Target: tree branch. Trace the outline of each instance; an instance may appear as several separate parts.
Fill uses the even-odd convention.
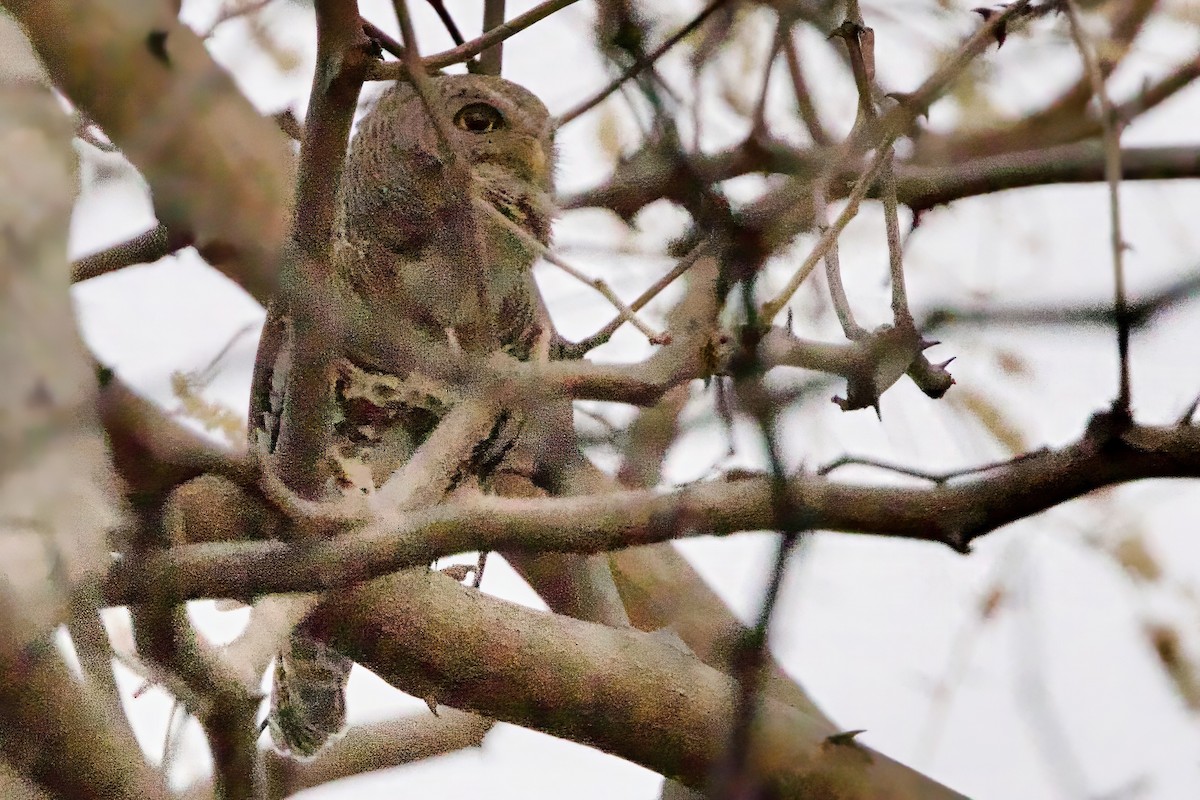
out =
[[[467,61],[486,50],[502,42],[572,4],[578,0],[547,0],[529,11],[493,28],[477,38],[451,49],[422,59],[424,69],[437,69]],[[368,79],[373,80],[391,81],[404,79],[408,69],[404,62],[388,62],[374,65],[369,73]]]
[[[108,604],[126,604],[164,590],[184,600],[205,597],[251,598],[258,594],[331,589],[433,561],[450,554],[479,550],[509,550],[529,552],[602,552],[694,535],[726,535],[740,531],[785,528],[808,523],[814,529],[881,535],[940,542],[962,552],[978,536],[1108,485],[1151,478],[1200,477],[1200,429],[1189,427],[1117,426],[1112,417],[1096,415],[1079,441],[1059,450],[1023,457],[971,480],[928,487],[902,488],[847,484],[811,474],[788,480],[789,506],[798,518],[776,518],[768,480],[756,478],[696,485],[664,493],[645,491],[582,497],[513,500],[486,496],[452,503],[301,548],[281,542],[205,544],[174,548],[139,562],[121,562],[110,571],[103,593]]]
[[[579,117],[599,104],[628,80],[651,66],[669,50],[697,29],[717,10],[724,4],[726,0],[712,0],[695,17],[651,52],[636,61],[592,97],[578,104],[556,119],[556,127],[562,127]]]
[[[48,637],[30,628],[24,609],[16,605],[5,586],[0,589],[0,749],[9,763],[55,797],[83,800],[166,800],[169,796],[159,775],[145,764],[137,742],[121,734],[126,729],[109,718],[118,710],[105,708],[74,678]]]
[[[346,152],[359,93],[372,58],[354,0],[322,0],[316,4],[318,36],[317,61],[301,150],[292,236],[297,248],[287,253],[282,274],[280,308],[272,308],[271,314],[282,314],[291,322],[286,334],[292,349],[291,366],[287,371],[278,441],[273,461],[283,482],[295,493],[311,501],[322,497],[328,477],[327,451],[332,424],[329,418],[334,355],[341,349],[343,318],[331,255]]]
[[[190,235],[172,234],[162,223],[153,228],[126,241],[77,260],[71,264],[71,279],[73,283],[83,281],[138,264],[149,264],[189,246],[193,243]]]
[[[530,610],[477,593],[435,572],[412,571],[366,585],[330,600],[306,627],[404,691],[597,747],[695,787],[703,787],[720,754],[735,707],[735,682],[652,635],[606,627]],[[750,765],[779,796],[818,796],[837,787],[839,798],[875,798],[884,787],[895,798],[951,798],[959,795],[867,748],[832,745],[825,725],[790,707],[769,701],[755,719]],[[446,641],[471,643],[470,647],[446,648]]]
[[[503,25],[505,16],[505,0],[485,0],[483,15],[482,30],[484,34]],[[478,69],[481,74],[494,75],[501,75],[503,46],[500,42],[483,51],[480,55]]]
[[[294,161],[288,141],[271,120],[258,114],[224,71],[215,65],[199,37],[176,19],[165,4],[130,3],[123,0],[98,0],[82,6],[67,0],[5,0],[5,5],[24,26],[57,86],[88,115],[138,168],[151,187],[157,218],[170,230],[191,231],[199,254],[261,301],[273,294],[281,248],[285,239]]]

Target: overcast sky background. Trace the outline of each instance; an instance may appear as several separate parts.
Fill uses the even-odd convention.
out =
[[[774,652],[841,727],[867,730],[861,740],[975,798],[1200,798],[1200,738],[1196,722],[1145,642],[1148,621],[1178,627],[1198,664],[1200,483],[1159,482],[1123,487],[1063,506],[988,536],[966,558],[934,545],[838,534],[815,534],[791,571],[773,629]],[[828,402],[833,386],[787,413],[782,446],[789,463],[816,466],[844,453],[881,457],[926,469],[950,469],[1007,456],[977,412],[991,407],[1028,449],[1068,443],[1115,393],[1116,355],[1112,332],[957,328],[942,333],[934,358],[957,357],[952,369],[958,384],[942,402],[931,402],[905,380],[884,395],[882,423],[869,410],[845,414]],[[1103,300],[1112,293],[1105,188],[1100,184],[1027,190],[967,200],[929,214],[907,249],[909,293],[915,305]],[[88,282],[74,289],[84,335],[98,356],[143,393],[172,409],[171,372],[201,369],[242,329],[204,395],[243,414],[263,311],[240,290],[189,252]],[[656,798],[661,777],[598,751],[500,724],[481,748],[308,791],[303,798],[392,797]],[[1133,295],[1198,267],[1200,185],[1183,182],[1123,185],[1128,280]],[[555,113],[604,84],[610,74],[590,43],[594,4],[585,0],[507,43],[504,75],[534,90]],[[569,259],[631,299],[670,267],[668,259],[603,253],[602,249],[656,250],[684,228],[686,216],[658,203],[640,214],[632,231],[604,211],[565,214],[556,227],[556,243]],[[276,0],[260,16],[277,46],[295,55],[296,69],[284,73],[249,40],[243,20],[222,25],[209,48],[261,110],[304,109],[316,39],[310,9]],[[1200,390],[1200,313],[1190,304],[1166,315],[1133,342],[1134,406],[1142,422],[1174,421]],[[888,89],[911,90],[979,20],[960,2],[952,14],[913,0],[863,5],[868,23],[875,28],[879,79]],[[1050,20],[983,58],[998,110],[1013,114],[1047,101],[1079,74],[1063,21]],[[72,253],[82,255],[140,232],[154,223],[144,186],[120,158],[80,145],[86,180],[72,228]],[[748,128],[720,95],[757,96],[774,17],[764,12],[751,19],[750,46],[729,48],[703,82],[702,143],[707,151],[737,143]],[[680,548],[744,620],[757,610],[775,542],[768,533],[680,542]],[[709,394],[697,382],[686,417],[688,432],[667,459],[667,483],[696,480],[733,465],[758,466],[762,454],[753,426],[737,425],[732,459]],[[861,323],[887,321],[886,251],[881,211],[869,203],[842,238],[842,268]],[[627,101],[618,96],[559,134],[561,192],[594,186],[613,162],[596,143],[600,115],[633,148],[639,127]],[[1119,99],[1197,51],[1198,31],[1181,16],[1197,4],[1173,2],[1180,15],[1152,24],[1112,84]],[[835,130],[845,133],[853,119],[855,94],[821,35],[802,35],[800,48],[819,109]],[[543,264],[536,271],[560,330],[571,339],[590,334],[613,314],[603,298]],[[1200,94],[1193,87],[1139,120],[1123,135],[1125,145],[1190,144],[1200,137]],[[424,708],[360,668],[355,670],[348,701],[351,723]],[[171,703],[154,688],[127,704],[147,751],[160,754]],[[793,302],[801,335],[840,338],[820,281],[810,280]],[[1152,585],[1137,583],[1111,554],[1126,539],[1142,543],[1164,566],[1165,577]],[[183,786],[209,771],[203,737],[191,721],[184,728],[173,780]],[[498,557],[490,560],[483,589],[516,602],[545,607]],[[769,119],[781,134],[802,142],[781,63],[773,78]],[[645,357],[652,347],[625,328],[594,357],[621,362]],[[212,635],[233,638],[246,613],[193,605]],[[412,2],[424,53],[451,45],[424,3]],[[808,235],[763,278],[766,289],[781,286],[815,239]],[[698,2],[649,3],[666,32],[688,19]],[[467,37],[477,33],[480,2],[447,2]],[[211,23],[215,2],[184,2],[184,20],[200,31]],[[686,62],[675,57],[662,66],[671,87],[690,96]],[[390,1],[362,0],[364,16],[394,31]],[[959,111],[945,100],[930,111],[934,128],[959,124]],[[763,181],[745,177],[726,187],[735,201],[754,197]],[[998,612],[981,625],[979,605],[996,588],[1004,593]],[[872,470],[846,470],[841,477],[875,483],[902,479]],[[633,409],[594,405],[590,409],[624,423]],[[656,325],[675,294],[669,293],[643,315]],[[794,370],[772,380],[795,386],[807,376]],[[535,4],[511,0],[509,17]],[[603,467],[614,463],[611,452],[592,453]],[[139,681],[122,671],[122,684],[131,692]]]

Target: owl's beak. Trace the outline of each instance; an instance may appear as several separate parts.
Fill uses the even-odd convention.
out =
[[[529,138],[522,141],[525,159],[523,159],[529,170],[529,179],[533,184],[547,188],[550,184],[550,165],[542,144],[537,139]]]

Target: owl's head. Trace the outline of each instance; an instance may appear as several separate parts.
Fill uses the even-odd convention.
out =
[[[452,75],[436,79],[434,83],[446,108],[456,149],[475,169],[486,173],[494,171],[504,172],[545,192],[552,190],[554,159],[553,122],[546,108],[536,96],[519,85],[495,76],[469,75]]]
[[[520,221],[544,240],[547,232],[554,163],[553,122],[543,103],[527,89],[497,76],[471,75],[439,75],[431,78],[440,112],[447,122],[453,148],[459,157],[466,161],[482,191],[507,214],[528,217]],[[445,184],[439,180],[443,149],[438,130],[410,85],[402,82],[386,90],[360,124],[349,155],[346,174],[347,210],[352,220],[374,217],[377,224],[389,217],[403,229],[407,223],[422,224],[421,216],[448,201]]]

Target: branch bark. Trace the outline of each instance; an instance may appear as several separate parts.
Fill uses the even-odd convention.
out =
[[[294,160],[287,138],[270,119],[258,114],[224,71],[215,65],[200,38],[176,19],[168,4],[102,0],[81,5],[67,0],[5,0],[4,4],[26,29],[55,84],[102,129],[140,171],[150,185],[157,217],[171,231],[189,232],[202,256],[261,301],[271,296],[276,279],[278,255],[286,236]]]
[[[309,621],[308,629],[409,693],[597,747],[701,789],[721,755],[734,711],[736,682],[653,635],[602,626],[522,608],[473,591],[435,572],[411,571],[367,584],[330,599]],[[883,792],[894,798],[953,798],[959,795],[865,747],[831,742],[826,724],[779,702],[767,701],[754,721],[750,761],[753,771],[776,796],[876,798]]]
[[[123,605],[161,590],[181,599],[208,597],[250,598],[258,594],[332,589],[393,571],[426,564],[446,555],[477,550],[593,553],[655,543],[690,535],[725,535],[741,531],[795,527],[802,523],[814,529],[873,534],[940,542],[962,552],[979,536],[1104,486],[1148,478],[1200,477],[1200,429],[1186,426],[1160,427],[1122,424],[1103,413],[1094,417],[1080,440],[1062,449],[1029,455],[968,480],[929,487],[886,487],[849,484],[806,473],[788,480],[789,504],[797,519],[777,519],[769,478],[702,483],[670,492],[639,491],[578,497],[514,499],[485,496],[447,504],[299,549],[282,542],[201,544],[171,549],[140,562],[115,565],[105,585],[106,601]]]

